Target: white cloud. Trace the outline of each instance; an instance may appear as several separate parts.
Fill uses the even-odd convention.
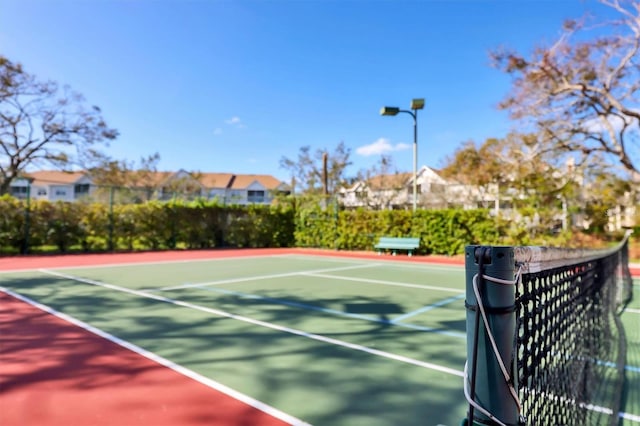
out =
[[[220,128],[215,128],[213,132],[214,135],[219,135],[223,133],[222,129]]]
[[[388,139],[384,138],[380,138],[371,144],[359,147],[356,150],[357,154],[364,156],[378,155],[389,152],[405,150],[411,148],[410,144],[400,143],[392,145]]]
[[[232,125],[240,125],[241,123],[241,119],[237,116],[233,116],[233,117],[227,120],[225,120],[225,123]]]

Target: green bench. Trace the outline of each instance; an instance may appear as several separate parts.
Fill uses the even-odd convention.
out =
[[[407,250],[409,256],[412,256],[412,252],[417,249],[420,245],[420,238],[400,237],[380,237],[379,241],[374,247],[378,250],[378,254],[381,254],[383,250],[392,250],[392,254],[395,255],[398,250]]]

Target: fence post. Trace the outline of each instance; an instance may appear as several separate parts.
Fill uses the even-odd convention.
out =
[[[171,233],[169,247],[171,249],[175,249],[177,244],[177,230],[176,221],[177,217],[176,208],[177,193],[174,191],[172,195],[171,208],[170,210],[171,214],[171,220],[170,227]]]
[[[31,205],[30,201],[31,195],[31,182],[28,182],[26,196],[25,222],[24,235],[24,245],[22,249],[22,254],[26,254],[29,253],[30,237],[30,209]]]
[[[109,208],[109,226],[108,249],[109,251],[113,251],[115,247],[113,239],[114,229],[114,217],[113,213],[114,195],[115,187],[110,185]]]
[[[515,255],[513,247],[467,246],[465,250],[466,292],[467,362],[467,375],[465,385],[469,392],[469,398],[481,406],[497,419],[508,425],[517,425],[520,420],[518,406],[511,393],[509,385],[503,376],[489,338],[489,334],[483,322],[473,284],[475,278],[483,306],[488,318],[490,332],[494,338],[501,359],[512,379],[513,388],[517,389],[517,381],[515,363],[515,333],[516,327],[515,304],[515,285],[508,285],[492,282],[491,278],[513,281],[515,273]],[[498,424],[470,404],[466,425],[493,425]]]
[[[339,241],[338,243],[339,237],[339,206],[338,202],[337,197],[333,196],[334,212],[334,250],[338,250],[339,246]]]

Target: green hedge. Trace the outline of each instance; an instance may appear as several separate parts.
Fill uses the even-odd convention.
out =
[[[140,204],[115,204],[111,206],[98,203],[32,201],[27,208],[27,203],[4,195],[0,200],[0,251],[4,253],[84,251],[190,249],[226,247],[310,247],[343,250],[372,250],[380,236],[410,236],[422,239],[418,254],[461,254],[467,244],[544,244],[552,240],[533,240],[523,227],[499,220],[491,216],[489,210],[463,210],[373,211],[369,210],[339,211],[334,206],[324,209],[312,204],[301,207],[292,203],[269,206],[225,206],[212,201],[199,200],[190,202],[180,201],[165,202],[153,201]],[[556,235],[554,242],[561,242]]]
[[[326,226],[330,229],[337,229],[334,247],[331,243],[319,247],[349,250],[372,250],[378,239],[383,236],[396,237],[420,237],[421,243],[418,254],[442,254],[451,255],[463,253],[465,244],[496,244],[500,237],[500,229],[494,219],[484,210],[419,210],[414,213],[410,211],[375,211],[361,210],[341,212],[336,219],[338,223],[333,226]]]
[[[294,236],[294,210],[281,207],[259,206],[222,206],[213,202],[204,201],[164,203],[153,201],[142,204],[115,204],[111,206],[98,203],[32,201],[28,204],[9,196],[1,196],[0,201],[0,253],[63,252],[75,251],[94,252],[114,250],[156,250],[180,248],[194,249],[220,247],[286,247],[295,245]]]

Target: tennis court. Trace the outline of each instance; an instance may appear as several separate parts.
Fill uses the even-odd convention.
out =
[[[204,260],[42,269],[1,274],[0,285],[173,362],[311,424],[389,425],[394,424],[458,424],[466,409],[460,381],[466,353],[463,267],[387,261],[291,254],[278,254]]]
[[[636,425],[640,424],[640,299],[637,294],[640,294],[640,270],[636,266],[635,277],[633,283],[634,299],[627,307],[621,318],[625,328],[627,340],[627,358],[625,392],[625,404],[622,409],[626,414],[628,419],[625,419],[621,424],[628,425]]]
[[[285,423],[331,425],[458,425],[468,409],[461,386],[466,353],[464,291],[465,279],[463,266],[430,264],[384,257],[345,257],[334,255],[312,255],[296,250],[265,251],[243,251],[196,259],[146,261],[141,257],[132,263],[118,263],[115,257],[107,265],[57,266],[55,260],[37,268],[0,273],[0,288],[13,297],[43,305],[78,322],[196,380],[218,389],[232,389],[231,395]],[[640,369],[639,302],[635,300],[624,315],[629,342],[627,398],[622,424],[640,424]],[[231,424],[260,424],[247,410]],[[145,395],[152,400],[173,392],[171,387],[159,386],[156,394]],[[193,419],[193,424],[213,424],[205,419]]]

